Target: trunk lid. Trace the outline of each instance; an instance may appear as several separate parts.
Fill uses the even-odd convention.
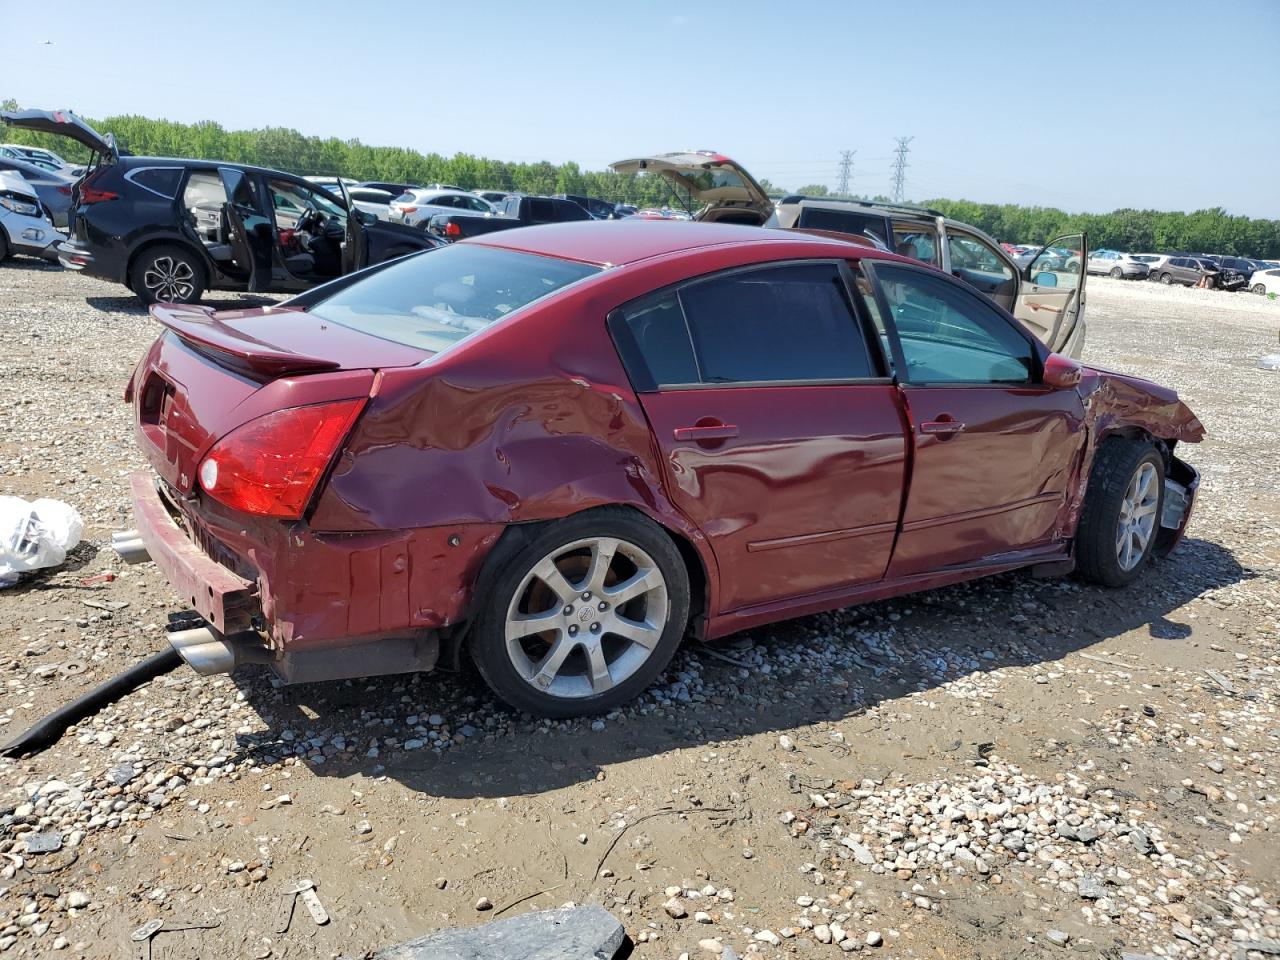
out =
[[[206,307],[163,304],[152,307],[152,315],[166,328],[135,371],[125,397],[134,404],[139,445],[158,474],[182,496],[193,490],[200,461],[216,441],[245,423],[281,409],[371,396],[379,369],[414,365],[431,354],[316,318],[297,307],[274,307],[218,312]]]
[[[727,208],[745,208],[759,215],[761,225],[774,213],[773,204],[764,190],[746,170],[729,158],[712,151],[686,151],[620,161],[611,164],[611,169],[621,174],[655,173],[664,177],[673,187],[686,192],[703,206],[693,217],[698,220],[721,219],[717,215]]]
[[[71,111],[50,111],[29,109],[0,112],[0,118],[10,126],[37,131],[43,133],[67,137],[88,147],[100,156],[113,162],[120,157],[113,134],[101,135]]]

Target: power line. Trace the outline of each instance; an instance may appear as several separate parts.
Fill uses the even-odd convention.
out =
[[[896,137],[896,142],[893,179],[894,187],[894,201],[900,203],[903,199],[903,192],[905,180],[905,171],[908,165],[906,158],[910,150],[909,145],[914,138],[915,137]]]
[[[849,191],[853,157],[857,151],[845,150],[840,152],[839,174],[838,181],[838,193],[841,195],[848,195]]]

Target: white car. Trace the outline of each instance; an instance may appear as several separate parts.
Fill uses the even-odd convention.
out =
[[[34,191],[24,178],[14,172],[0,171],[0,262],[12,254],[25,254],[57,262],[57,244],[67,239],[66,235],[55,229]]]
[[[1273,296],[1280,294],[1280,269],[1256,270],[1252,275],[1250,288],[1251,292],[1260,295],[1265,295],[1269,294]]]
[[[1133,254],[1131,258],[1148,266],[1149,277],[1156,277],[1163,266],[1166,266],[1172,258],[1172,255],[1161,255],[1145,253],[1141,254]]]
[[[1090,252],[1088,259],[1088,272],[1092,274],[1105,274],[1115,279],[1146,279],[1151,274],[1148,265],[1127,254],[1104,249]]]
[[[425,228],[428,221],[435,215],[461,212],[492,214],[496,212],[495,206],[476,195],[462,190],[446,190],[425,188],[410,190],[395,198],[390,205],[390,222]]]
[[[346,188],[347,195],[355,208],[372,214],[384,221],[391,221],[390,204],[394,198],[392,194],[387,191],[369,187],[355,186],[350,186]]]

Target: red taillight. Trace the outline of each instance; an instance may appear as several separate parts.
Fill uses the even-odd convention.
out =
[[[217,442],[202,461],[199,471],[200,485],[208,494],[228,507],[261,516],[300,519],[316,486],[365,403],[362,398],[281,410],[244,424]]]
[[[459,225],[455,222],[450,221],[446,225],[443,232],[447,236],[454,237],[458,237],[462,236],[462,231]]]
[[[118,199],[119,194],[114,192],[90,188],[82,185],[80,193],[80,204],[85,205],[109,201]]]
[[[401,213],[406,215],[414,213],[417,211],[417,207],[401,207],[400,209]]]
[[[71,187],[63,185],[65,186],[58,186],[57,189],[60,194],[68,196],[72,195],[72,191]]]

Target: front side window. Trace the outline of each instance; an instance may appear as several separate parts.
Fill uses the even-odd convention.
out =
[[[399,343],[437,353],[539,299],[600,271],[597,266],[511,251],[456,244],[408,258],[377,271],[311,306],[309,311],[319,318]]]
[[[1014,273],[1003,260],[989,247],[974,237],[961,234],[948,233],[948,243],[952,270],[960,270],[1001,276],[1006,280],[1012,279]]]
[[[885,263],[875,266],[875,276],[888,302],[906,366],[904,378],[913,383],[1027,383],[1034,368],[1034,354],[1030,343],[996,310],[980,298],[942,277]]]
[[[282,229],[293,228],[303,214],[311,210],[317,211],[327,217],[337,217],[345,221],[348,212],[324,193],[291,181],[276,179],[269,179],[268,186],[276,212],[276,226]]]

